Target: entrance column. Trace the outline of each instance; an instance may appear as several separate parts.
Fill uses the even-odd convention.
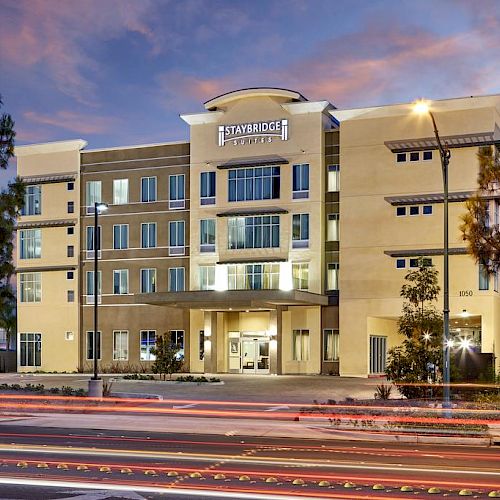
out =
[[[270,347],[270,373],[275,374],[282,374],[282,316],[283,306],[277,306],[276,309],[270,311],[270,330],[271,334]]]
[[[217,373],[217,312],[205,311],[204,314],[204,334],[205,338],[204,343],[205,352],[204,353],[204,373]]]

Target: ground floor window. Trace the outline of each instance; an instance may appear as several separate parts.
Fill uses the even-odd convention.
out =
[[[41,366],[41,346],[42,338],[40,333],[20,333],[20,366]]]
[[[385,373],[386,366],[387,352],[387,338],[382,336],[370,336],[370,374],[381,374]]]
[[[323,329],[323,361],[339,361],[339,331],[335,329]]]
[[[87,360],[94,360],[94,331],[87,331]],[[101,332],[97,330],[97,338],[96,342],[97,346],[97,359],[101,359]]]
[[[128,331],[113,331],[113,360],[128,360]]]
[[[204,353],[205,349],[204,345],[205,339],[204,330],[200,330],[199,333],[199,360],[203,360],[204,358]]]
[[[153,361],[157,358],[151,353],[151,348],[155,347],[156,339],[156,330],[144,330],[140,332],[140,360]]]
[[[293,330],[293,360],[298,361],[308,361],[310,356],[310,341],[309,330]]]
[[[186,333],[182,330],[171,330],[170,333],[170,341],[171,345],[176,346],[179,348],[179,352],[178,352],[177,356],[180,360],[184,358],[184,333]]]

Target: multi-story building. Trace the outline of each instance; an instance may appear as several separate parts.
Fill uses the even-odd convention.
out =
[[[97,349],[102,369],[147,369],[153,359],[150,349],[160,334],[181,346],[186,368],[191,372],[370,375],[383,373],[388,348],[398,343],[397,322],[402,303],[399,293],[405,272],[422,256],[442,270],[442,189],[439,157],[429,122],[412,115],[410,104],[338,111],[327,101],[309,102],[299,93],[282,89],[260,88],[231,92],[205,102],[205,112],[180,116],[190,125],[190,141],[94,150],[87,149],[84,140],[17,147],[18,171],[28,184],[26,205],[18,229],[19,370],[89,370],[93,356],[94,251],[99,254],[99,331]],[[488,279],[467,254],[457,226],[467,198],[476,189],[477,147],[500,143],[500,95],[433,102],[442,135],[453,152],[450,169],[451,289],[453,335],[471,337],[482,352],[498,354],[500,344],[497,278]],[[100,248],[94,249],[94,202],[108,203],[108,210],[99,216]]]

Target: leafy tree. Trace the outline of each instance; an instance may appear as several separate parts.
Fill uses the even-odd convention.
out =
[[[467,212],[462,217],[462,223],[460,227],[464,239],[468,244],[468,250],[478,263],[483,264],[488,273],[492,273],[497,271],[500,265],[500,230],[497,222],[490,220],[495,208],[495,201],[488,198],[497,193],[500,188],[500,153],[498,149],[490,146],[480,148],[478,155],[479,166],[478,179],[478,190],[466,203]]]
[[[11,283],[11,279],[15,269],[13,263],[13,241],[16,223],[20,208],[24,203],[25,186],[18,176],[15,180],[9,183],[7,189],[0,190],[0,316],[6,318],[15,313],[15,306],[13,309],[13,303],[15,303],[15,294]],[[14,126],[14,122],[9,114],[3,113],[0,118],[0,168],[5,169],[7,168],[9,160],[14,154],[14,141],[15,135]],[[3,103],[0,96],[0,108]]]
[[[389,350],[386,371],[387,378],[395,383],[402,394],[408,398],[424,397],[427,392],[426,385],[442,364],[442,316],[437,310],[434,305],[439,294],[438,273],[433,266],[426,266],[424,260],[420,259],[419,268],[406,274],[405,281],[400,294],[405,300],[398,323],[398,331],[404,338],[402,344]],[[430,367],[435,367],[431,372]]]
[[[178,372],[182,368],[183,362],[179,355],[180,347],[172,344],[165,338],[166,334],[157,337],[155,345],[151,350],[151,352],[156,358],[152,368],[153,373],[161,374],[159,375],[164,381],[166,378],[167,373],[170,379],[172,378],[172,374]]]
[[[7,347],[9,347],[11,343],[11,337],[15,334],[17,329],[17,325],[16,302],[15,298],[10,294],[2,298],[0,295],[0,328],[2,328],[6,331],[7,343]]]

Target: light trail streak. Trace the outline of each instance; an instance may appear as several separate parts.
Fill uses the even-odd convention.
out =
[[[122,436],[101,436],[52,434],[24,433],[6,433],[0,432],[0,436],[29,438],[30,437],[38,438],[99,441],[134,442],[146,444],[153,443],[165,444],[210,446],[233,447],[246,449],[250,446],[265,450],[269,449],[317,451],[328,452],[343,452],[347,454],[370,454],[383,452],[388,454],[405,455],[439,458],[458,458],[500,461],[500,454],[462,452],[446,450],[434,451],[426,450],[395,448],[386,445],[382,448],[376,447],[361,447],[350,444],[344,447],[327,445],[316,446],[306,443],[302,445],[261,443],[256,441],[235,442],[188,440],[178,440],[154,438],[141,438]]]
[[[192,415],[201,415],[207,417],[235,417],[269,419],[290,419],[293,414],[282,412],[264,413],[255,411],[237,410],[209,410],[170,408],[160,408],[125,406],[118,407],[103,405],[95,407],[80,404],[72,405],[51,404],[17,403],[16,408],[43,410],[60,410],[73,411],[78,410],[88,412],[122,413],[126,412],[148,414],[169,414]],[[300,418],[305,420],[322,419],[359,420],[366,419],[372,421],[415,423],[448,424],[462,425],[466,424],[475,425],[487,425],[500,424],[500,420],[494,419],[487,419],[418,417],[391,415],[383,415],[330,413],[328,414],[301,414]],[[12,404],[0,403],[0,408],[7,408],[12,411]]]

